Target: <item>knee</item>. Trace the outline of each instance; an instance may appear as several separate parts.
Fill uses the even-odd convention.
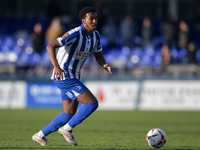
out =
[[[74,115],[76,113],[77,109],[69,109],[67,110],[63,110],[63,112],[70,115]]]
[[[94,101],[96,102],[93,102],[93,106],[95,110],[97,109],[99,105],[98,101]]]
[[[74,115],[76,113],[78,105],[78,102],[76,101],[65,101],[67,102],[63,102],[63,112],[67,114]]]

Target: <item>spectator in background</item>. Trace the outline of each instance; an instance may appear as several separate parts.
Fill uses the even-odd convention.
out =
[[[108,47],[109,47],[111,48],[116,46],[117,30],[117,28],[115,20],[113,17],[109,17],[107,20],[107,21],[104,25],[102,29],[102,35],[103,35],[107,38],[108,42]]]
[[[133,48],[134,44],[133,42],[133,38],[137,32],[137,25],[133,18],[132,14],[128,13],[127,13],[124,18],[121,22],[119,32],[120,30],[120,35],[122,39],[122,42],[123,46],[128,46],[129,48]]]
[[[187,63],[190,64],[196,64],[197,63],[196,59],[196,55],[197,47],[194,42],[189,42],[188,46],[187,47],[187,51],[188,49],[186,57],[187,59]]]
[[[165,66],[165,65],[169,65],[171,62],[171,54],[169,46],[167,44],[163,44],[161,48],[161,55],[162,63],[161,64]]]
[[[142,24],[141,35],[143,41],[142,46],[144,48],[147,46],[152,46],[152,43],[151,42],[154,36],[154,28],[152,24],[151,19],[149,17],[145,17],[143,20]]]
[[[176,25],[177,26],[172,16],[171,15],[167,15],[166,20],[165,22],[161,24],[160,29],[161,35],[163,35],[165,39],[165,44],[169,45],[171,47],[176,47],[176,37],[177,29]]]
[[[38,23],[35,24],[33,30],[33,34],[32,32],[31,37],[33,44],[34,51],[40,54],[42,53],[44,47],[45,37],[43,31],[42,24],[38,22]]]
[[[183,47],[187,47],[189,40],[190,33],[188,23],[187,25],[186,21],[182,21],[184,20],[180,21],[179,25],[178,36],[178,44],[177,42],[178,47],[183,48]]]
[[[59,17],[55,17],[55,19],[54,17],[50,25],[47,29],[45,37],[48,44],[52,42],[58,37],[62,36],[65,32],[65,27],[62,25]]]

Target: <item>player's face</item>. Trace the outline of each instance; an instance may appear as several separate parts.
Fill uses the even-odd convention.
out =
[[[91,13],[87,13],[85,19],[82,20],[84,21],[82,21],[85,28],[88,33],[89,31],[89,33],[95,30],[96,30],[97,24],[97,13],[95,12],[89,12]]]

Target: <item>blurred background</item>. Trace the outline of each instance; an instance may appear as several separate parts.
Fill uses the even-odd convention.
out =
[[[196,0],[96,0],[36,0],[32,1],[22,0],[0,0],[0,78],[2,87],[9,85],[7,92],[3,92],[6,88],[1,89],[0,93],[8,93],[2,96],[5,101],[5,107],[10,107],[10,102],[17,98],[15,94],[18,88],[18,83],[14,88],[13,83],[19,82],[25,85],[25,96],[29,95],[33,96],[41,94],[39,99],[33,99],[34,102],[30,102],[30,107],[38,107],[40,104],[31,105],[40,101],[45,101],[42,105],[51,97],[52,101],[52,107],[55,102],[52,95],[41,100],[41,97],[47,94],[60,94],[52,87],[48,86],[53,68],[45,48],[48,44],[67,31],[81,24],[78,15],[79,10],[86,6],[91,6],[95,7],[98,13],[98,25],[97,30],[100,32],[104,55],[107,61],[113,67],[113,75],[110,75],[101,68],[95,61],[93,55],[90,56],[82,70],[82,79],[96,94],[100,100],[110,99],[114,95],[120,94],[119,91],[124,92],[118,101],[121,103],[127,103],[127,106],[131,103],[131,109],[140,108],[141,102],[145,102],[150,96],[146,94],[158,94],[157,97],[165,102],[159,105],[169,104],[168,109],[175,104],[177,109],[181,109],[180,103],[184,103],[185,109],[199,109],[200,102],[198,98],[200,92],[200,88],[197,83],[199,78],[200,70],[200,1]],[[194,104],[189,108],[185,106],[191,103],[191,96],[193,96]],[[110,90],[110,95],[106,97],[104,91],[105,89]],[[105,81],[105,84],[99,89],[100,84],[98,80]],[[28,97],[25,101],[23,107],[29,106],[27,100],[32,98]],[[110,84],[106,84],[108,80],[113,82],[113,87],[108,88]],[[122,89],[116,89],[118,84],[122,85]],[[133,91],[128,91],[129,83],[133,83],[129,86]],[[130,107],[119,107],[121,109],[126,109]],[[111,109],[109,104],[104,107]],[[185,98],[183,93],[187,94],[188,98]],[[161,96],[166,95],[165,100]],[[166,88],[162,89],[165,84]],[[133,98],[130,99],[131,93]],[[190,101],[187,103],[183,102]]]

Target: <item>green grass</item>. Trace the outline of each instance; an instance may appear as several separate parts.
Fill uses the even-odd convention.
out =
[[[167,135],[167,142],[161,149],[173,150],[196,149],[200,149],[200,111],[97,111],[82,123],[74,128],[74,135],[79,145],[74,147],[65,142],[63,137],[56,132],[55,132],[46,137],[50,142],[48,146],[43,147],[32,141],[31,137],[36,132],[43,128],[46,125],[57,115],[62,112],[62,110],[44,109],[28,109],[22,110],[0,109],[0,149],[49,149],[53,150],[57,149],[60,150],[65,149],[72,150],[76,149],[95,150],[113,150],[117,149],[126,150],[144,150],[148,149],[152,150],[153,148],[149,147],[145,139],[148,131],[152,128],[157,127],[163,129]]]

